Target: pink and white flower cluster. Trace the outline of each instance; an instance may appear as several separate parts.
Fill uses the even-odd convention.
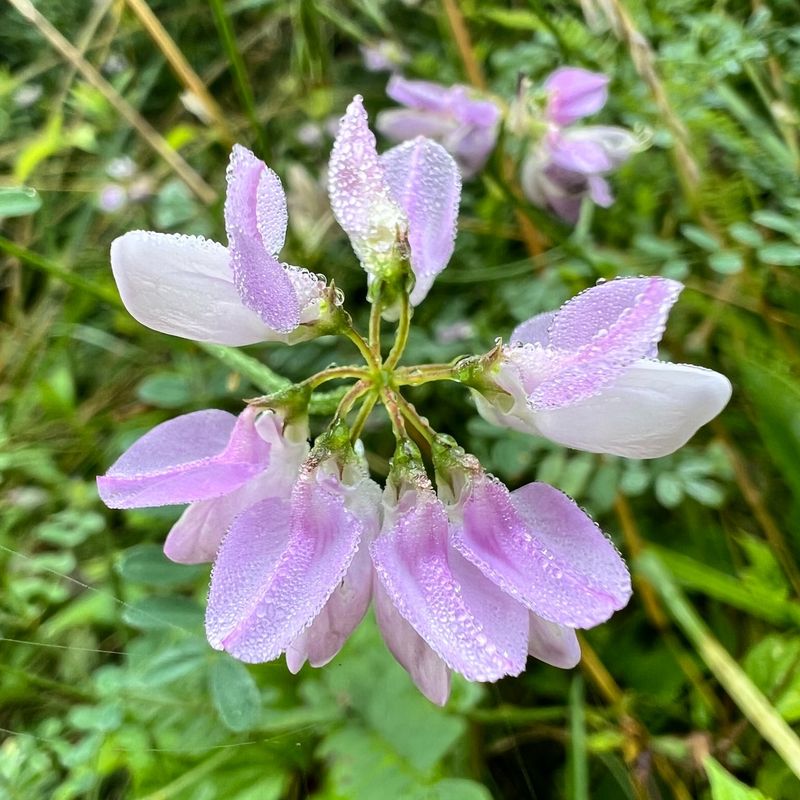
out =
[[[193,237],[138,231],[117,238],[111,249],[112,268],[125,305],[137,320],[156,330],[199,341],[238,346],[261,341],[297,342],[323,334],[342,334],[358,343],[367,365],[318,372],[307,392],[261,398],[236,416],[221,410],[196,411],[160,424],[132,445],[97,482],[101,498],[113,509],[189,504],[166,538],[165,554],[181,564],[214,561],[205,626],[210,644],[246,662],[269,661],[284,653],[291,671],[332,660],[372,603],[386,644],[429,699],[446,703],[452,671],[478,682],[523,672],[528,654],[558,667],[573,667],[581,657],[575,630],[598,625],[628,603],[631,577],[614,546],[574,502],[552,487],[536,482],[511,492],[444,436],[434,433],[401,394],[402,386],[420,382],[421,368],[397,366],[413,307],[422,301],[453,252],[461,184],[457,164],[441,145],[422,136],[378,155],[360,96],[355,98],[342,121],[329,165],[331,206],[366,272],[376,310],[400,315],[398,339],[385,360],[377,338],[368,342],[356,332],[338,294],[324,278],[279,260],[287,229],[286,200],[278,176],[243,146],[231,153],[225,211],[228,246]],[[514,331],[511,344],[461,363],[439,375],[469,385],[485,418],[586,450],[645,458],[670,453],[723,408],[731,390],[726,378],[711,371],[657,361],[655,348],[681,286],[656,277],[612,281],[588,290],[552,314],[537,316]],[[348,416],[359,400],[365,404],[354,425],[362,425],[378,398],[389,411],[398,445],[385,489],[371,479]],[[309,444],[307,397],[324,379],[356,378],[325,433]],[[435,490],[406,426],[428,441],[436,473]]]
[[[574,67],[564,67],[556,70],[545,79],[541,92],[545,103],[531,103],[526,90],[514,106],[514,115],[523,118],[508,127],[508,132],[526,138],[526,152],[521,166],[520,181],[523,192],[530,201],[571,223],[577,222],[583,200],[587,199],[604,208],[613,204],[613,194],[605,177],[640,149],[640,142],[629,129],[603,125],[575,125],[581,120],[600,111],[607,101],[609,79],[605,75]],[[447,87],[427,81],[412,81],[393,74],[386,88],[388,96],[406,108],[383,111],[378,118],[378,129],[392,141],[402,141],[418,135],[428,136],[438,141],[456,158],[465,179],[472,177],[483,168],[495,147],[504,111],[501,103],[478,95],[467,87],[459,85]]]

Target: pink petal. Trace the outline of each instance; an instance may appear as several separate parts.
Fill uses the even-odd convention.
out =
[[[612,169],[613,163],[601,144],[590,139],[572,139],[558,133],[550,134],[547,140],[547,145],[550,162],[560,168],[584,175],[590,175],[603,173]]]
[[[97,482],[101,499],[111,508],[129,508],[180,504],[222,496],[241,486],[262,470],[269,461],[269,446],[257,433],[254,422],[257,411],[247,408],[238,418],[224,411],[212,410],[193,412],[161,424],[142,437],[127,450]]]
[[[545,81],[544,88],[549,94],[547,109],[547,117],[558,125],[567,125],[582,117],[597,113],[605,104],[608,93],[607,88],[609,81],[608,77],[599,73],[594,73],[580,68],[564,67],[553,72]]]
[[[259,417],[256,426],[260,436],[270,447],[270,460],[265,470],[237,489],[224,496],[194,503],[187,508],[168,534],[163,550],[168,558],[179,563],[200,563],[214,560],[222,539],[239,513],[260,501],[271,497],[288,498],[298,475],[300,466],[308,454],[307,431],[305,424],[289,425],[284,436],[284,424],[279,415],[267,411]]]
[[[544,312],[533,317],[517,326],[512,333],[510,339],[511,344],[537,344],[543,347],[547,347],[549,343],[549,331],[557,312]]]
[[[395,108],[379,112],[376,118],[376,127],[378,131],[392,141],[401,142],[423,136],[441,141],[459,127],[459,123],[451,118],[415,109]]]
[[[446,267],[454,248],[461,188],[461,180],[456,163],[444,148],[429,139],[420,137],[393,148],[382,155],[380,161],[394,198],[408,217],[408,239],[411,252],[411,264],[416,280],[411,296],[412,305],[418,305],[427,294],[436,276]]]
[[[332,209],[337,220],[348,235],[355,252],[364,267],[371,276],[378,273],[391,255],[400,236],[404,235],[406,227],[405,215],[395,202],[378,158],[375,139],[369,127],[361,96],[357,95],[350,104],[341,122],[331,155],[329,167],[329,192]]]
[[[529,644],[528,651],[531,656],[552,666],[564,669],[569,669],[574,667],[579,663],[581,656],[580,646],[574,629],[545,620],[531,612],[529,616]]]
[[[555,375],[543,374],[541,383],[529,393],[529,402],[534,409],[565,407],[597,394],[616,380],[636,361],[651,354],[663,333],[668,315],[682,288],[680,282],[654,277],[644,278],[618,279],[592,287],[571,300],[559,309],[550,328],[550,346],[556,351],[560,364]],[[536,382],[536,375],[532,373],[525,378],[530,385]]]
[[[523,607],[505,595],[448,546],[448,520],[443,506],[430,491],[419,491],[415,504],[398,513],[372,545],[371,552],[376,571],[392,602],[401,614],[450,668],[471,680],[494,681],[507,674],[517,675],[524,669],[527,646],[528,620]]]
[[[595,524],[569,498],[546,484],[533,483],[516,491],[512,496],[498,480],[487,476],[476,479],[463,505],[463,524],[453,529],[453,546],[500,587],[546,620],[571,627],[591,627],[604,621],[627,603],[631,592],[629,573],[617,551]]]
[[[258,504],[238,517],[223,542],[213,571],[206,618],[206,633],[212,646],[225,650],[240,660],[253,663],[272,660],[282,653],[313,622],[345,575],[357,550],[363,530],[361,522],[345,508],[344,498],[338,481],[317,471],[308,472],[297,481],[290,503],[271,499]]]
[[[285,202],[279,180],[268,168],[247,149],[237,145],[232,150],[227,174],[228,186],[225,204],[225,218],[234,282],[244,305],[258,314],[275,331],[287,333],[299,325],[301,308],[293,283],[283,267],[275,258],[285,235]]]
[[[393,75],[387,84],[386,93],[390,98],[403,105],[416,109],[428,111],[439,112],[447,110],[450,103],[450,88],[433,82],[408,80],[399,75]]]
[[[374,601],[376,618],[383,638],[390,652],[409,674],[416,685],[425,697],[437,705],[444,706],[448,700],[451,684],[451,672],[443,660],[427,645],[425,641],[400,614],[388,596],[380,581],[376,577],[374,583]]]
[[[362,526],[362,535],[358,549],[346,574],[314,621],[286,650],[287,667],[295,674],[307,659],[312,667],[323,666],[334,658],[365,614],[372,594],[373,570],[369,554],[369,544],[377,535],[379,527],[379,511],[382,491],[379,486],[368,478],[361,479],[356,475],[353,486],[345,488],[345,504],[349,512],[357,518]]]
[[[292,673],[298,673],[306,659],[312,667],[320,667],[330,662],[337,654],[363,618],[369,605],[372,593],[373,572],[367,544],[362,541],[343,580],[336,588],[321,611],[314,620],[286,650],[287,666]]]

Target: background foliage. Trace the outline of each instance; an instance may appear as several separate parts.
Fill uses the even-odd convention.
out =
[[[0,795],[21,800],[95,798],[268,800],[272,798],[503,798],[791,800],[800,796],[800,601],[800,467],[798,94],[800,90],[800,22],[794,0],[668,0],[385,2],[378,0],[199,0],[183,3],[108,0],[62,2],[13,0],[0,10],[0,115],[2,298],[0,349]],[[415,394],[436,428],[453,435],[512,487],[535,478],[557,484],[590,510],[630,560],[638,589],[628,609],[585,636],[582,668],[565,673],[532,661],[525,676],[485,687],[459,682],[444,711],[427,704],[391,659],[368,620],[330,666],[290,676],[283,662],[247,667],[207,647],[201,628],[208,569],[171,565],[159,548],[176,510],[109,512],[98,502],[93,481],[136,436],[170,416],[209,406],[234,409],[274,375],[232,363],[224,353],[146,331],[121,309],[108,266],[108,242],[130,228],[178,230],[221,238],[221,200],[228,147],[236,140],[254,148],[285,178],[291,201],[289,260],[334,277],[363,322],[364,277],[328,210],[323,177],[334,119],[358,91],[372,114],[386,105],[384,74],[366,72],[358,47],[389,39],[409,54],[406,75],[445,82],[480,81],[509,98],[521,72],[538,81],[559,64],[581,65],[613,75],[611,100],[601,119],[651,131],[653,144],[616,175],[617,204],[584,219],[574,232],[519,201],[499,154],[464,192],[461,231],[453,260],[417,314],[408,360],[440,360],[490,347],[495,337],[605,276],[661,273],[687,282],[664,343],[665,356],[711,366],[731,376],[736,391],[727,412],[677,455],[652,462],[629,462],[573,452],[484,424],[457,386],[423,387]],[[299,378],[351,352],[325,340],[295,347],[253,346],[247,353],[288,378]],[[377,416],[365,435],[375,476],[385,474],[392,443],[385,420]]]

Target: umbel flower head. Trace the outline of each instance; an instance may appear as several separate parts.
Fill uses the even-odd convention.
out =
[[[284,653],[289,670],[322,666],[334,658],[371,604],[388,647],[429,700],[446,703],[453,671],[472,681],[492,681],[524,671],[528,655],[566,669],[581,659],[576,630],[601,624],[628,602],[631,576],[613,544],[572,500],[546,484],[532,483],[511,492],[452,440],[435,431],[403,396],[403,387],[433,380],[457,380],[471,389],[485,418],[590,451],[649,458],[673,451],[724,406],[731,390],[726,378],[708,370],[657,361],[655,348],[681,286],[659,278],[622,279],[589,289],[555,313],[533,318],[515,331],[510,343],[450,365],[398,366],[408,338],[411,316],[452,256],[460,191],[459,167],[442,146],[421,136],[378,155],[361,98],[356,96],[344,115],[332,153],[329,174],[331,205],[367,275],[373,309],[368,340],[355,329],[339,294],[324,278],[278,260],[287,230],[286,203],[278,176],[240,145],[231,154],[225,210],[228,247],[194,237],[135,231],[111,244],[112,267],[125,305],[137,319],[156,330],[199,341],[241,345],[262,341],[298,342],[329,333],[354,342],[365,363],[330,367],[283,391],[249,401],[238,415],[215,409],[192,412],[162,423],[134,443],[98,480],[99,496],[112,508],[187,505],[166,538],[165,554],[180,563],[213,562],[205,625],[210,645],[246,662],[270,661]],[[384,490],[371,479],[358,435],[378,401],[387,409],[397,446]],[[313,390],[333,379],[352,381],[327,428],[310,444],[308,418]],[[397,318],[396,338],[388,354],[381,351],[381,315]],[[567,119],[589,101],[562,102],[554,112]],[[434,467],[435,486],[412,437],[422,443]]]

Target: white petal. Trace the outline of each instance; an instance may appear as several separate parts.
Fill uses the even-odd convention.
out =
[[[728,402],[732,389],[729,380],[723,375],[700,367],[641,359],[628,369],[618,381],[598,395],[572,406],[535,413],[535,424],[541,435],[572,448],[633,458],[655,458],[670,454],[685,444],[699,428],[719,414]]]
[[[111,265],[123,303],[134,318],[151,329],[192,340],[238,346],[284,338],[265,325],[255,313],[244,307],[234,285],[227,248],[217,243],[198,237],[142,231],[132,231],[114,240],[111,247]]]
[[[529,640],[528,651],[530,655],[550,665],[564,669],[569,669],[574,667],[579,663],[581,656],[580,646],[574,629],[548,621],[530,612],[529,619]]]

